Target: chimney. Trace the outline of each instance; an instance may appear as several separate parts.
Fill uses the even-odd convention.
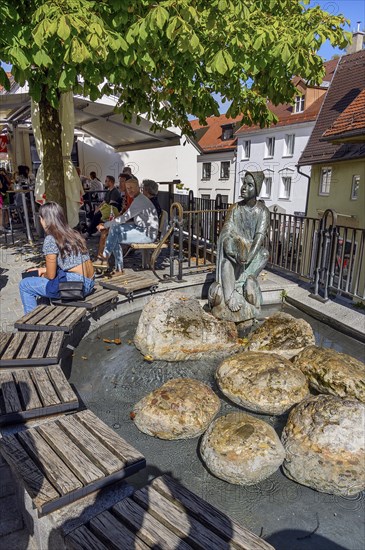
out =
[[[351,54],[362,50],[363,49],[363,45],[365,33],[361,31],[360,30],[360,21],[358,21],[357,24],[357,30],[353,32],[352,38],[352,42],[347,48],[346,52],[347,54]]]

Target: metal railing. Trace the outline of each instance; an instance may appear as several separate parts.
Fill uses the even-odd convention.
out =
[[[314,285],[312,296],[324,300],[328,299],[329,294],[340,294],[361,300],[365,300],[365,261],[364,257],[365,239],[365,229],[337,226],[335,212],[327,210],[322,220],[285,214],[271,213],[269,231],[264,245],[269,251],[268,267],[291,275]],[[213,270],[215,266],[218,237],[224,222],[229,205],[222,204],[220,197],[213,201],[194,198],[191,193],[185,196],[174,195],[175,202],[171,208],[171,219],[175,224],[175,230],[171,240],[170,274],[180,280],[184,274]],[[203,201],[208,202],[208,208],[203,208]]]

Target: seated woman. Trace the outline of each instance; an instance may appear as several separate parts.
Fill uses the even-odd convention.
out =
[[[43,250],[47,267],[38,269],[38,276],[25,278],[18,284],[25,314],[31,311],[37,306],[37,297],[52,297],[48,283],[56,278],[58,267],[65,272],[67,281],[84,281],[84,295],[90,294],[94,286],[94,270],[85,241],[82,236],[68,225],[62,208],[56,202],[47,202],[39,208],[40,221],[46,235],[43,245]]]

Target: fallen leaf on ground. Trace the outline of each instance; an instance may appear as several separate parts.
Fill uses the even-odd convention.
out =
[[[80,357],[84,360],[87,360],[89,358],[86,356],[82,356]]]
[[[113,343],[117,345],[120,345],[121,343],[121,339],[117,338],[113,339],[104,338],[103,341],[103,342],[108,343]]]
[[[145,361],[152,362],[154,360],[152,356],[148,355],[146,355],[143,357]]]

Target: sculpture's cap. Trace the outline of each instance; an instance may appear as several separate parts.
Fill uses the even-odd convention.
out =
[[[264,172],[262,171],[256,171],[254,172],[248,171],[244,174],[246,178],[246,175],[251,175],[254,180],[255,184],[256,192],[256,196],[259,196],[261,191],[262,185],[265,178]]]

